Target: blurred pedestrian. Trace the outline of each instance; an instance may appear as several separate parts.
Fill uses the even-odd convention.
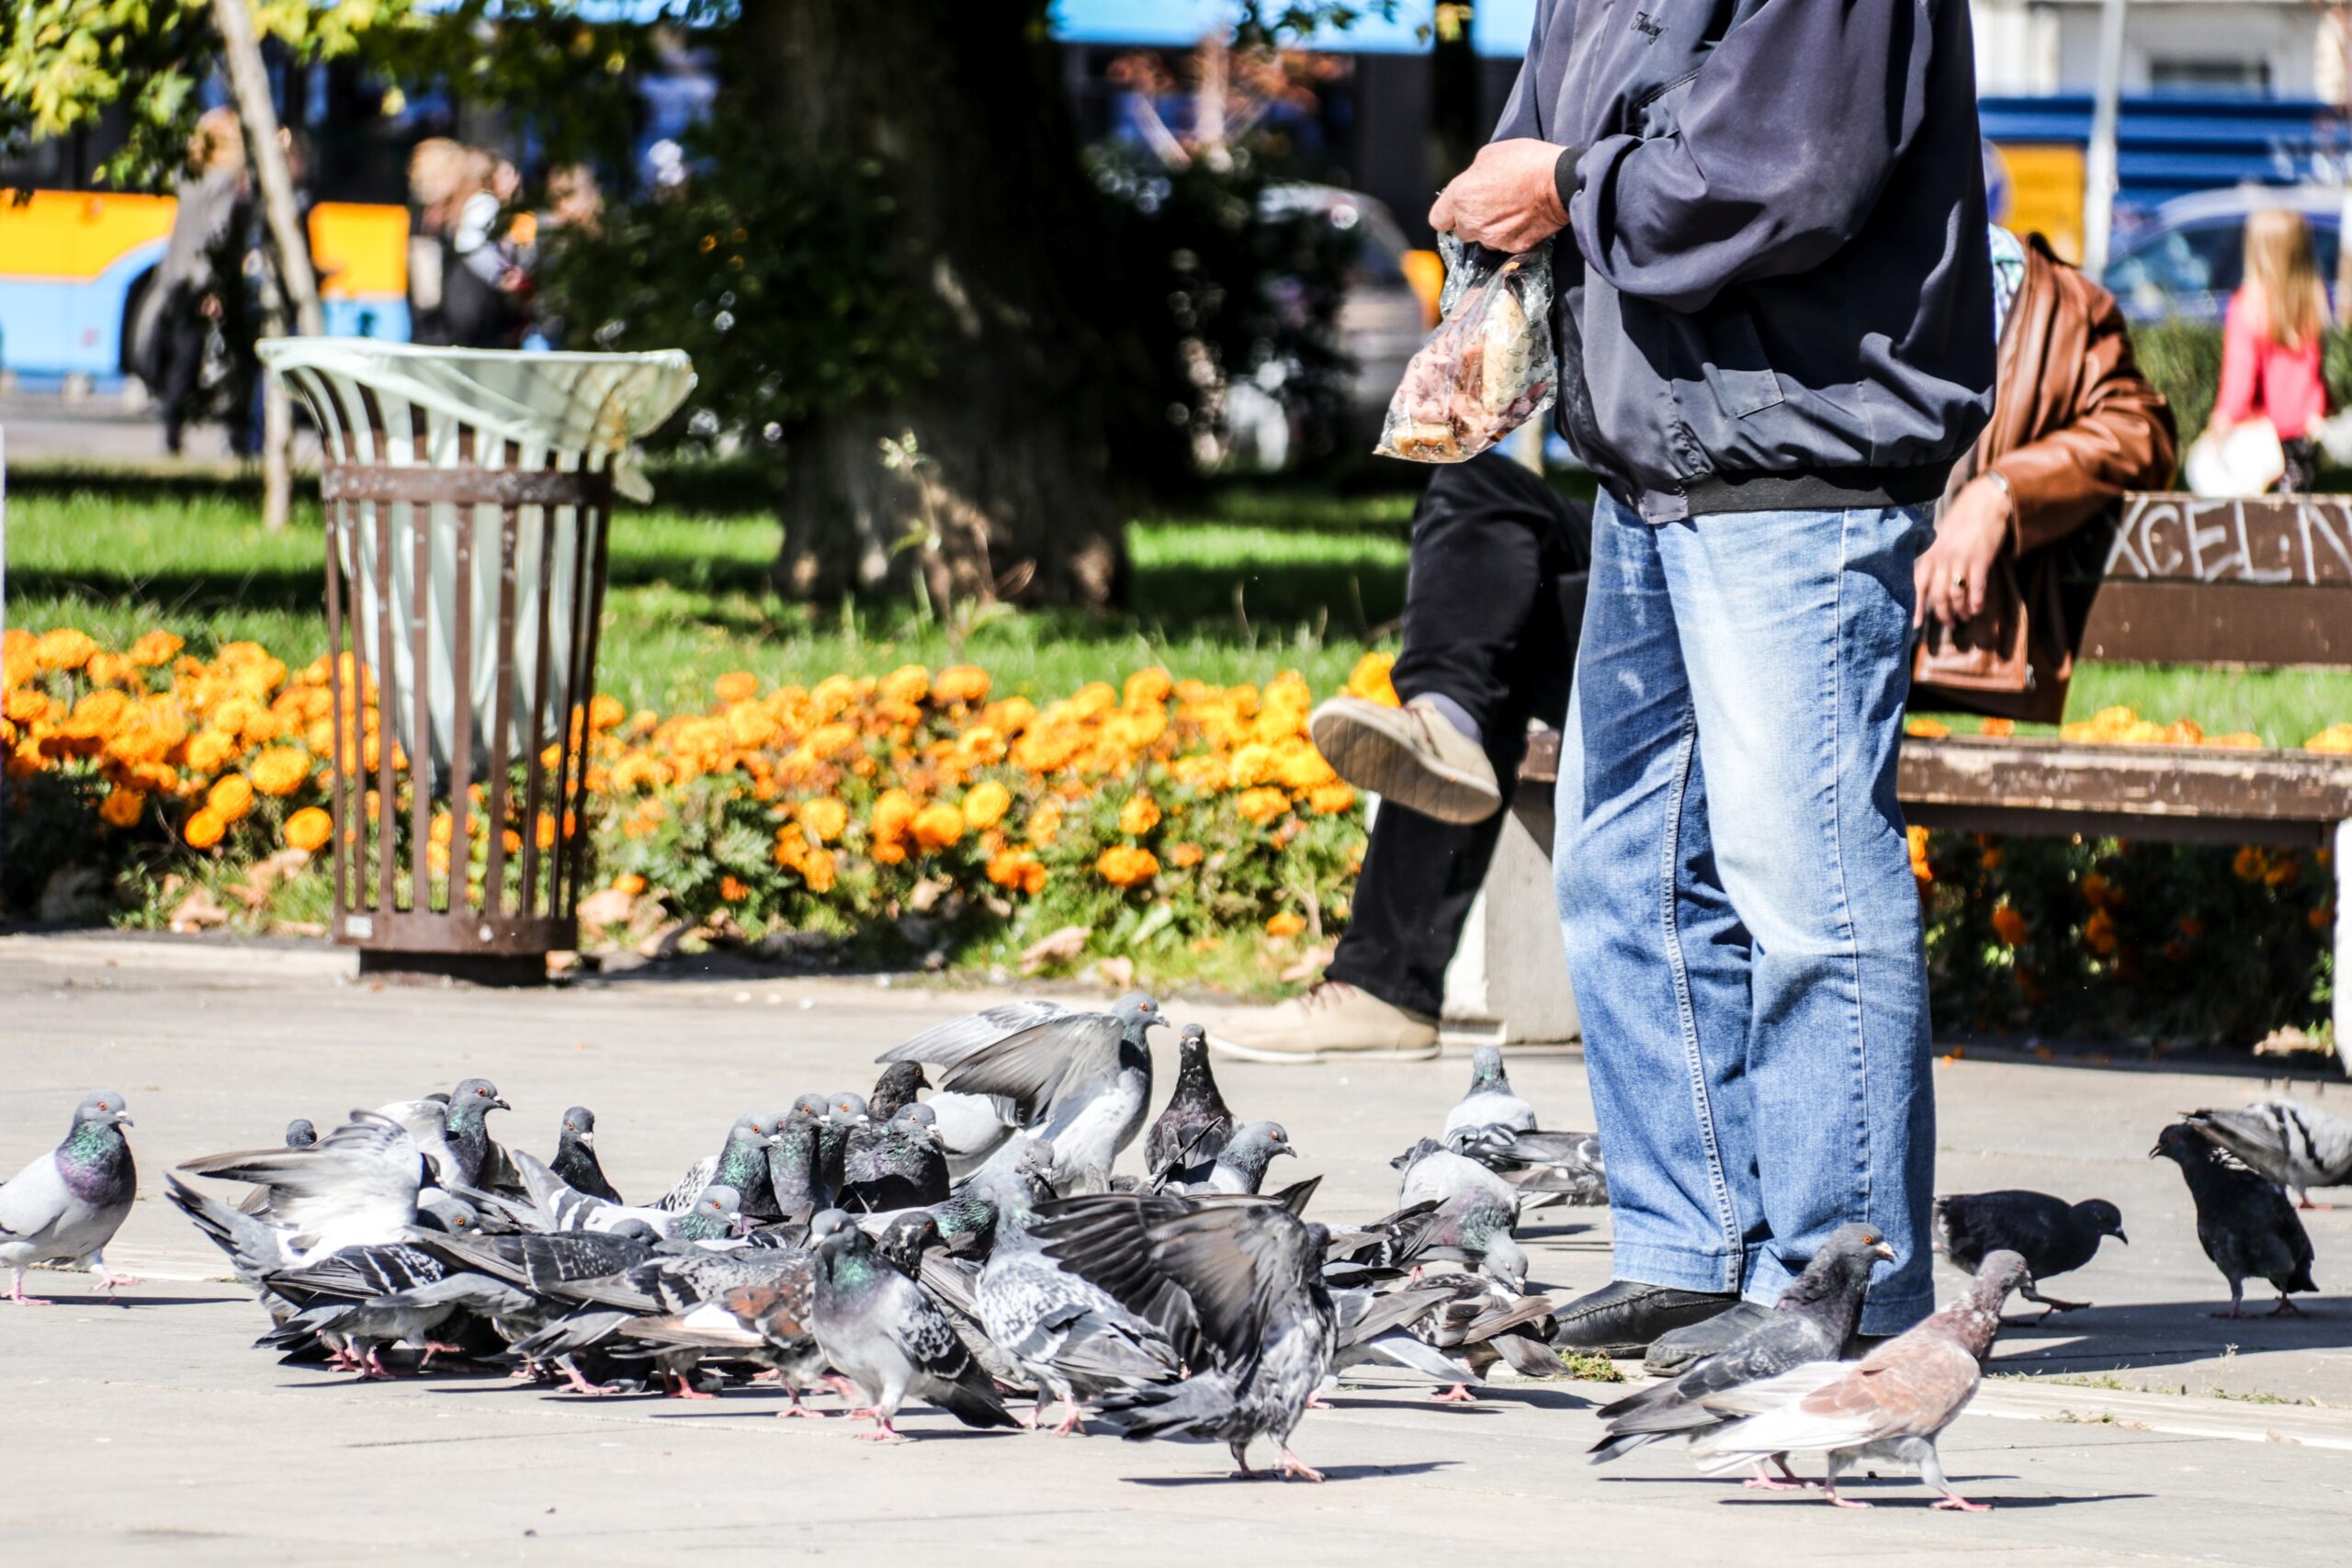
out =
[[[526,282],[506,228],[505,212],[520,187],[519,175],[512,163],[482,150],[469,148],[461,194],[447,234],[443,274],[443,321],[451,344],[480,348],[512,348],[519,336],[524,319],[518,298]]]
[[[2273,208],[2254,213],[2245,224],[2244,282],[2226,308],[2222,378],[2208,432],[2217,438],[2243,422],[2267,418],[2278,436],[2286,462],[2278,489],[2289,493],[2308,493],[2316,477],[2314,430],[2326,412],[2320,361],[2328,305],[2308,223],[2297,211]]]
[[[449,138],[427,138],[412,151],[408,171],[412,221],[407,270],[411,341],[419,344],[446,345],[451,342],[444,317],[444,278],[447,235],[467,194],[469,149]]]
[[[160,403],[166,451],[175,456],[182,452],[187,426],[202,413],[202,381],[209,348],[232,313],[231,292],[243,288],[241,257],[250,223],[250,198],[240,119],[225,106],[201,115],[188,145],[187,168],[176,183],[174,223],[152,286],[160,299],[142,370]]]

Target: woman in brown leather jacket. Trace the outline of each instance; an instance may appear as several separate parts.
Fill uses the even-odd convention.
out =
[[[2101,562],[2081,552],[2098,553],[2104,528],[2082,536],[2086,524],[2111,519],[2124,491],[2163,488],[2174,473],[2177,440],[2170,407],[2136,367],[2124,321],[2111,295],[2053,255],[2041,235],[2007,246],[2014,292],[2002,315],[1993,418],[1972,455],[1956,468],[1937,524],[1936,538],[1914,568],[1922,635],[1914,665],[1913,706],[1959,708],[2036,722],[2057,722]]]

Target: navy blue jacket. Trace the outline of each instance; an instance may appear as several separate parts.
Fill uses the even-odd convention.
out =
[[[1539,0],[1531,48],[1495,134],[1561,143],[1560,180],[1571,226],[1555,245],[1561,381],[1556,415],[1563,435],[1614,494],[1652,523],[1717,512],[1931,502],[1990,416],[1995,363],[1992,295],[1969,14],[1965,0]]]

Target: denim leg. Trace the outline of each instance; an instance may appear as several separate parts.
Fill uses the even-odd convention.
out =
[[[1911,566],[1927,533],[1921,508],[1716,514],[1660,529],[1657,544],[1689,681],[1717,874],[1752,942],[1744,1047],[1747,1091],[1763,1156],[1758,1181],[1766,1243],[1751,1256],[1745,1289],[1770,1301],[1838,1224],[1861,1220],[1879,1227],[1897,1255],[1866,1299],[1863,1333],[1899,1332],[1930,1310],[1928,1234],[1935,1142],[1922,928],[1894,788],[1909,668],[1905,654],[1912,598]]]
[[[1583,1026],[1597,1122],[1609,1158],[1616,1278],[1700,1291],[1737,1291],[1752,1269],[1749,1247],[1764,1234],[1744,1040],[1748,1012],[1747,938],[1714,873],[1697,717],[1657,531],[1603,494],[1595,512],[1591,576],[1558,778],[1555,888]]]

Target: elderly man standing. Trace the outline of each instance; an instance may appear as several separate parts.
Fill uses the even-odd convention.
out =
[[[1625,1355],[1747,1298],[1769,1303],[1838,1224],[1868,1222],[1898,1254],[1868,1296],[1861,1332],[1888,1336],[1926,1314],[1934,1128],[1922,929],[1895,793],[1917,558],[1929,539],[1931,507],[1990,412],[1995,334],[1968,6],[1948,0],[1539,0],[1532,46],[1494,140],[1436,201],[1431,224],[1503,252],[1555,242],[1562,433],[1600,479],[1588,606],[1560,773],[1556,888],[1612,1191],[1615,1280],[1561,1310],[1566,1342]]]

